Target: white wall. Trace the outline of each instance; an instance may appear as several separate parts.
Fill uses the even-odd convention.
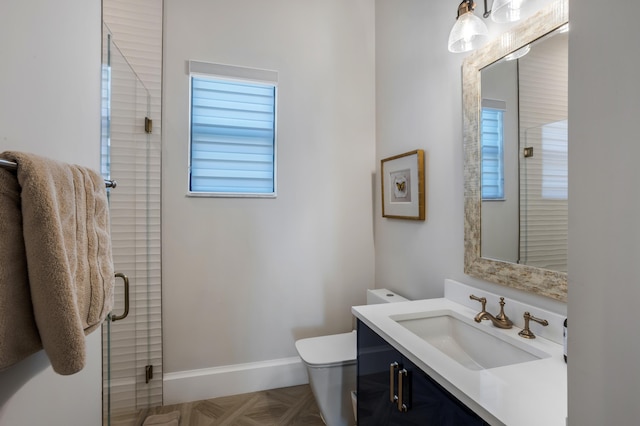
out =
[[[640,66],[637,43],[640,38],[640,30],[632,13],[601,13],[605,2],[593,0],[571,1],[571,29],[569,35],[569,128],[570,151],[569,168],[569,330],[569,425],[639,424],[640,412],[638,397],[640,390],[640,342],[638,338],[638,301],[640,297],[640,283],[638,277],[638,260],[640,256],[640,198],[638,194],[640,145],[638,141],[638,114],[640,110],[640,87],[637,83],[637,71]],[[616,0],[605,4],[608,9],[620,11],[629,4],[625,1]]]
[[[163,328],[165,373],[296,357],[294,341],[299,338],[351,330],[350,306],[365,303],[365,289],[374,287],[374,259],[372,229],[372,175],[375,169],[374,5],[371,0],[274,1],[250,0],[165,0],[163,159]],[[278,71],[278,198],[269,199],[187,198],[189,80],[185,63],[190,59]]]
[[[418,148],[424,149],[427,155],[427,219],[425,223],[381,218],[380,191],[376,190],[375,216],[376,286],[390,288],[409,298],[421,298],[442,297],[444,278],[451,278],[496,293],[557,312],[565,312],[566,304],[510,288],[471,278],[464,274],[463,157],[461,79],[461,64],[466,54],[451,54],[447,49],[448,35],[455,21],[456,5],[446,2],[376,0],[376,115],[377,133],[376,154],[377,160]],[[491,36],[496,36],[507,29],[509,25],[499,25],[486,20]],[[483,5],[477,1],[476,15],[481,16]]]
[[[419,148],[425,149],[427,195],[426,200],[427,221],[419,222],[382,218],[380,189],[376,187],[375,220],[376,260],[376,286],[390,288],[409,298],[442,297],[444,278],[460,279],[463,265],[463,228],[461,103],[460,74],[461,56],[449,54],[446,46],[448,34],[453,22],[450,18],[451,14],[455,17],[455,5],[442,2],[376,0],[376,116],[377,132],[376,155],[378,160]]]
[[[32,0],[28,2],[3,2],[0,14],[0,55],[2,62],[0,69],[0,151],[13,150],[32,152],[59,160],[89,166],[98,170],[100,166],[100,89],[101,9],[100,1],[64,0],[53,2],[45,0]],[[43,351],[0,373],[0,426],[15,426],[45,424],[52,425],[101,424],[101,371],[100,332],[94,332],[87,338],[87,364],[81,372],[70,376],[61,376],[54,373]]]

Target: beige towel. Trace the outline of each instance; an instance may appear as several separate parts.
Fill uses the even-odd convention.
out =
[[[179,426],[180,412],[178,411],[173,411],[173,412],[162,414],[157,414],[148,416],[143,423],[143,426]]]
[[[98,328],[112,308],[114,277],[110,236],[109,212],[104,181],[99,174],[87,168],[61,163],[35,155],[16,152],[4,152],[1,157],[18,163],[17,178],[21,191],[23,233],[26,255],[32,306],[42,345],[57,373],[67,375],[80,371],[85,365],[85,335]]]
[[[40,339],[34,318],[29,287],[26,257],[23,236],[20,196],[20,189],[15,174],[5,169],[0,169],[0,371],[5,369],[43,348]]]

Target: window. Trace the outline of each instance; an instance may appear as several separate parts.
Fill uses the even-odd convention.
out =
[[[189,195],[276,197],[276,100],[277,72],[190,61],[191,96],[190,103],[190,148]]]
[[[503,153],[504,131],[504,123],[503,125],[505,107],[503,101],[483,100],[483,105],[481,119],[481,188],[483,200],[504,200],[504,157]],[[491,104],[491,107],[484,105]]]

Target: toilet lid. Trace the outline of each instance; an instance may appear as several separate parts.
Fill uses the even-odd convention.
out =
[[[356,331],[347,333],[309,338],[296,341],[295,345],[299,355],[304,362],[309,365],[319,367],[326,366],[355,364],[357,355],[356,351]]]

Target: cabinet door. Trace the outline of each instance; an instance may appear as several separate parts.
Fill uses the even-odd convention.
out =
[[[396,374],[398,368],[394,366],[401,361],[399,354],[394,348],[360,321],[358,321],[357,342],[358,351],[357,374],[357,403],[358,425],[362,426],[373,425],[384,425],[401,424],[397,418],[397,406],[394,397],[397,393],[397,387],[394,382],[390,380],[390,374]]]
[[[483,420],[449,393],[419,368],[363,323],[358,320],[358,332],[357,336],[358,346],[358,426],[409,425],[459,426],[470,425],[488,425]],[[398,398],[404,403],[406,411],[399,410]]]

